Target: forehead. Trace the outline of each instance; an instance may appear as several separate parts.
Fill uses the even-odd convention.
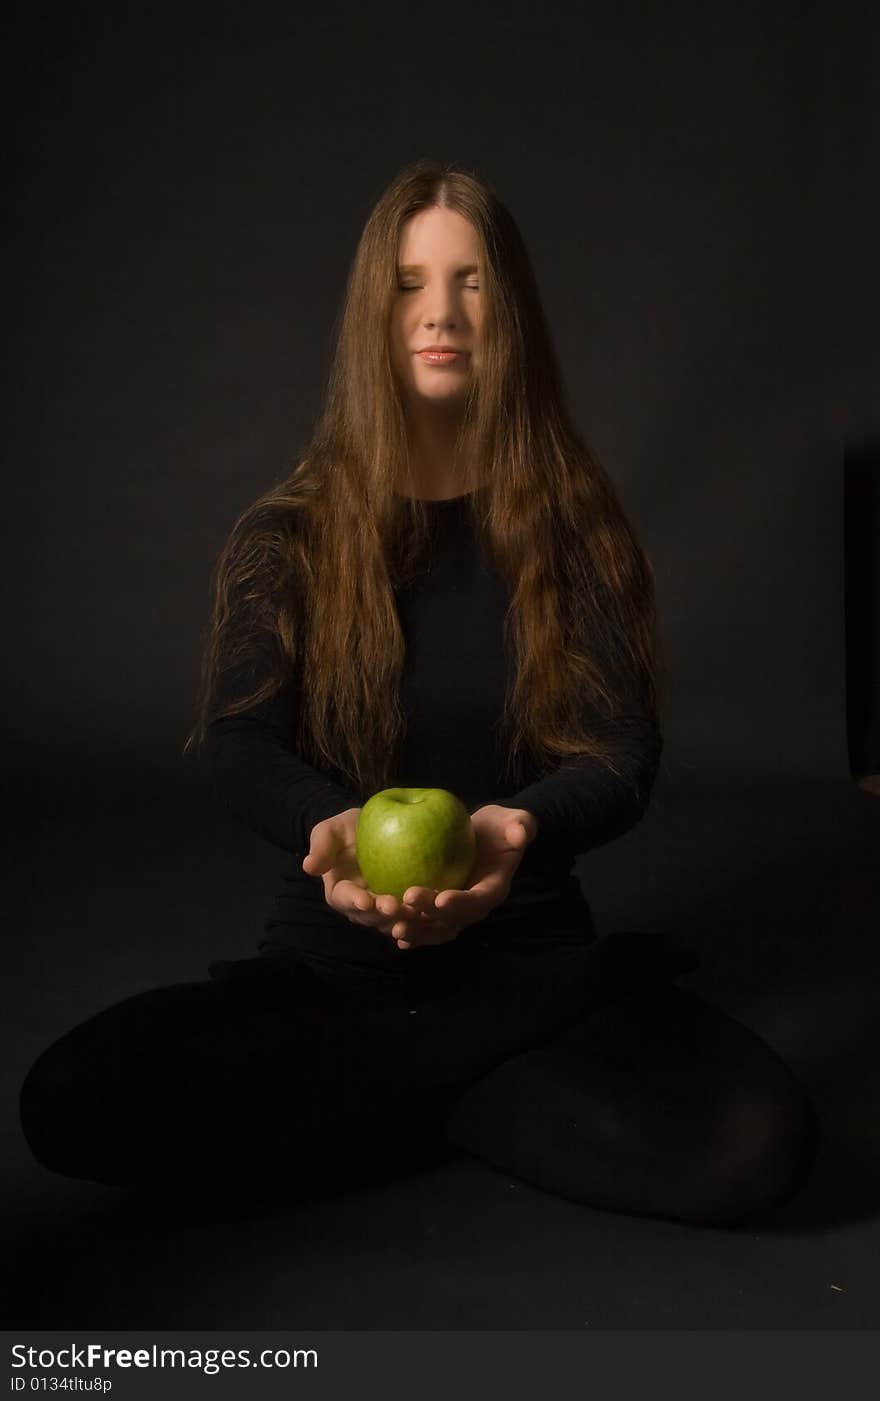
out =
[[[476,270],[480,260],[480,248],[477,233],[472,224],[456,211],[445,208],[432,207],[418,212],[405,221],[401,229],[397,252],[398,264],[402,270],[424,271],[428,264],[461,272]]]

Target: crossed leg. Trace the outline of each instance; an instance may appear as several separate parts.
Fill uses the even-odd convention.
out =
[[[450,1143],[549,1192],[599,1208],[708,1223],[737,1222],[791,1197],[809,1172],[817,1143],[817,1125],[811,1104],[798,1080],[768,1044],[746,1027],[690,991],[665,982],[586,1014],[547,1044],[511,1057],[464,1091],[444,1122]]]

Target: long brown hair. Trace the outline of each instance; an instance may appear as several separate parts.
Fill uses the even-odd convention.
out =
[[[485,180],[458,164],[421,159],[405,167],[386,189],[368,216],[350,269],[322,413],[301,461],[239,516],[212,570],[213,611],[203,648],[197,718],[183,749],[201,748],[210,720],[241,712],[271,698],[288,679],[302,678],[297,734],[290,737],[301,757],[319,768],[331,765],[366,795],[394,783],[393,758],[405,724],[398,693],[406,650],[393,594],[420,560],[429,525],[424,501],[399,491],[411,479],[404,405],[391,362],[389,325],[398,283],[397,250],[404,221],[425,207],[447,206],[471,221],[480,242],[482,318],[456,450],[475,531],[510,595],[504,635],[514,661],[503,714],[509,772],[520,783],[529,763],[547,772],[568,755],[589,754],[615,768],[603,729],[636,701],[657,718],[661,669],[652,569],[602,464],[573,427],[559,368],[527,250],[512,216]],[[223,693],[232,676],[238,688],[224,703]]]

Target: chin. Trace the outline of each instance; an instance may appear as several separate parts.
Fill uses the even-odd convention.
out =
[[[418,382],[414,385],[414,391],[420,398],[439,402],[460,397],[465,391],[467,386],[465,378],[461,377],[458,381],[441,384],[434,382],[426,384]]]

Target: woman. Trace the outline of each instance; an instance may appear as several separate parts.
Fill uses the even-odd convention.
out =
[[[396,177],[368,217],[351,271],[324,411],[304,459],[238,519],[215,566],[213,618],[203,658],[198,720],[184,747],[205,757],[217,798],[238,818],[288,854],[288,866],[256,957],[212,963],[208,980],[150,989],[100,1012],[46,1049],[22,1087],[22,1122],[33,1152],[49,1169],[116,1183],[276,1176],[280,1184],[417,1162],[420,1148],[452,1144],[546,1189],[598,1207],[697,1221],[738,1222],[791,1196],[810,1164],[815,1120],[800,1084],[766,1044],[674,981],[696,962],[672,937],[619,933],[597,940],[588,904],[572,871],[574,858],[630,830],[646,809],[660,758],[660,666],[651,569],[603,468],[573,428],[528,256],[511,215],[485,183],[461,167],[420,160]],[[476,839],[476,864],[464,890],[409,889],[402,900],[369,891],[355,861],[355,828],[365,798],[390,785],[446,787],[467,803]]]

